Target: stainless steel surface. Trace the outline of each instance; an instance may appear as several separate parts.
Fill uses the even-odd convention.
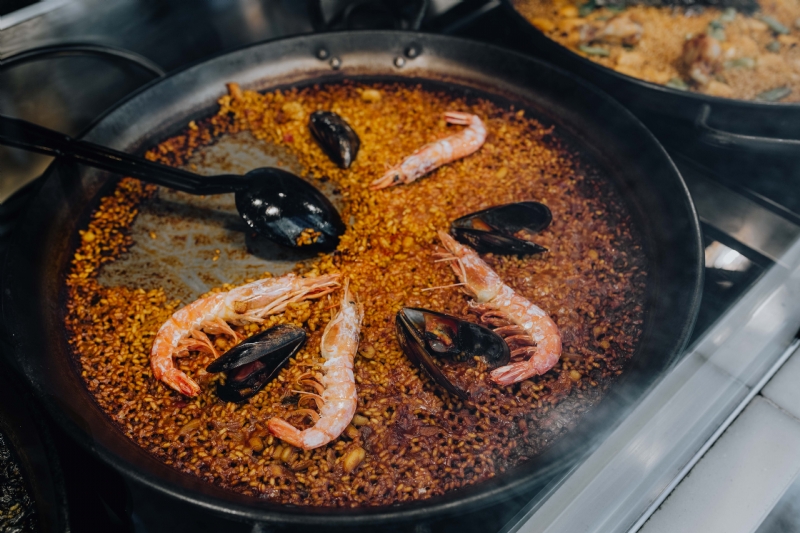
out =
[[[764,389],[761,394],[796,418],[800,419],[800,354],[795,354],[776,375]]]
[[[69,0],[41,0],[18,10],[12,12],[0,17],[0,31],[6,30],[11,27],[22,23],[28,20],[36,18],[65,5]]]
[[[800,533],[800,476],[796,476],[791,484],[784,493],[781,498],[765,518],[758,528],[754,533]]]
[[[690,167],[682,166],[682,172],[695,202],[701,221],[705,222],[774,261],[778,261],[800,234],[800,228],[788,220],[760,206],[755,202],[735,192],[723,185],[707,177]]]
[[[756,529],[800,471],[800,421],[788,415],[759,395],[753,401],[698,464],[643,527],[641,533],[670,533],[678,531],[696,531],[706,533],[725,533],[752,532]]]
[[[800,241],[796,240],[765,275],[691,348],[685,358],[657,384],[632,414],[610,433],[603,443],[584,460],[563,483],[546,489],[506,527],[505,531],[532,533],[566,531],[573,533],[628,530],[671,485],[687,464],[786,351],[800,324]],[[711,188],[694,187],[698,195]],[[764,214],[752,220],[770,220]],[[710,213],[700,208],[701,219]],[[701,200],[698,206],[709,206],[710,202]]]
[[[766,384],[783,366],[790,357],[797,352],[800,345],[800,339],[796,339],[758,382],[698,451],[630,529],[630,533],[635,533],[656,513],[660,522],[674,528],[679,515],[683,520],[702,518],[697,511],[699,506],[707,506],[704,510],[708,511],[709,503],[708,499],[690,495],[692,490],[684,486],[684,479],[702,459],[704,463],[709,460],[705,455],[717,441],[736,420],[738,430],[748,421],[737,419],[745,408],[750,409],[750,404]],[[764,479],[762,475],[756,480],[741,475],[741,472],[737,472],[735,490],[752,504],[760,501],[761,505],[772,503],[763,501],[765,490],[754,489],[755,481],[770,484],[775,480]],[[742,462],[736,461],[726,469],[704,466],[711,469],[710,475],[704,475],[701,467],[688,483],[696,485],[699,478],[701,483],[714,482],[715,489],[722,489],[721,484],[729,482],[729,476],[725,474],[734,471]],[[761,453],[752,451],[754,447],[745,443],[744,447],[750,454],[748,466],[755,462],[754,468],[763,471],[767,469],[763,461],[769,461],[772,469],[785,470],[783,463],[787,457],[775,455],[776,450],[771,450]],[[666,499],[674,500],[673,490],[680,484],[683,489],[682,494],[688,494],[686,503],[695,507],[694,515],[685,513],[685,507],[677,513],[673,511],[672,516],[665,518],[663,513],[670,512],[659,508]],[[783,425],[786,421],[778,420],[772,424],[764,421],[764,417],[758,417],[755,423],[773,427],[757,428],[751,431],[742,430],[746,433],[755,434],[757,439],[762,442],[769,429],[782,429],[774,427]],[[730,520],[731,514],[718,512],[728,505],[734,512],[739,507],[731,502],[725,502],[720,506],[720,498],[713,498],[716,506],[711,512],[719,519]],[[715,447],[714,454],[724,453],[718,450],[736,437],[728,436],[724,444]],[[789,430],[796,438],[796,442],[800,445],[800,426],[794,430]],[[708,494],[719,494],[719,490],[710,490],[702,487],[698,492]],[[655,526],[650,522],[644,531],[648,531]],[[785,437],[765,440],[787,440]],[[736,520],[740,523],[744,518],[739,516]],[[702,530],[710,531],[707,524]],[[764,409],[767,407],[754,407],[754,409]],[[793,457],[800,462],[800,457]],[[712,481],[712,475],[717,476]],[[753,511],[748,516],[753,517]],[[761,518],[756,514],[756,519]]]

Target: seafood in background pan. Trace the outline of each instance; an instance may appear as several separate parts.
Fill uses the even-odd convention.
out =
[[[500,385],[506,386],[546,372],[555,366],[561,355],[561,336],[557,325],[543,310],[518,294],[501,280],[499,276],[470,248],[460,244],[445,232],[439,232],[439,237],[449,254],[442,254],[441,259],[451,261],[451,267],[463,285],[463,290],[475,299],[472,309],[479,315],[482,322],[494,327],[494,332],[503,337],[511,350],[512,363],[491,371],[490,378]]]
[[[269,420],[267,427],[272,434],[290,445],[306,450],[311,450],[325,445],[338,437],[350,423],[356,411],[357,403],[357,393],[353,371],[354,359],[358,348],[363,309],[349,289],[349,281],[345,280],[343,294],[339,313],[328,323],[322,336],[321,345],[321,353],[325,361],[323,365],[323,376],[321,382],[323,390],[320,396],[320,413],[315,417],[313,426],[304,430],[299,430],[281,418],[276,417]]]
[[[410,183],[441,166],[474,153],[484,144],[487,133],[485,125],[478,115],[460,112],[445,112],[444,117],[449,124],[462,125],[468,126],[458,133],[425,145],[406,158],[398,165],[390,169],[380,178],[372,182],[371,189],[377,190],[400,184]]]
[[[512,0],[514,7],[534,26],[549,38],[592,61],[625,75],[683,91],[692,91],[719,97],[747,100],[793,102],[800,101],[800,3],[796,0],[703,0],[684,3],[670,0]]]
[[[160,328],[151,349],[151,366],[155,377],[186,396],[196,396],[200,391],[200,386],[175,365],[173,358],[185,355],[192,351],[209,352],[216,357],[217,351],[207,335],[229,335],[238,341],[239,337],[229,324],[239,325],[262,322],[264,317],[284,311],[289,304],[305,300],[319,298],[331,292],[338,286],[336,273],[312,278],[304,278],[289,274],[278,278],[265,278],[225,292],[214,293],[195,301],[174,313]]]

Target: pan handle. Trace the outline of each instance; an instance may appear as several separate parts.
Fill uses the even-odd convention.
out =
[[[695,128],[698,134],[698,141],[711,147],[729,151],[755,153],[765,157],[797,158],[800,162],[800,140],[766,137],[740,134],[725,131],[709,126],[708,121],[711,114],[711,106],[703,103],[695,121]]]
[[[77,162],[114,173],[138,178],[142,180],[193,194],[215,194],[235,191],[248,183],[238,176],[216,176],[204,177],[179,169],[170,167],[136,156],[85,141],[74,139],[62,133],[22,120],[0,115],[0,144],[57,157],[67,158]]]

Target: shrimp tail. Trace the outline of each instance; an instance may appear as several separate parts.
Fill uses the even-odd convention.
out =
[[[271,434],[291,445],[303,449],[304,447],[303,432],[284,420],[280,418],[274,417],[267,422],[267,427]]]
[[[560,335],[556,332],[553,336],[554,345],[541,352],[541,347],[536,349],[529,359],[522,361],[512,363],[496,369],[490,373],[490,377],[495,383],[505,386],[524,380],[537,375],[543,375],[555,366],[560,358],[561,350]],[[522,350],[516,351],[516,356],[525,355],[529,355],[532,347],[527,347]],[[511,356],[514,357],[514,351]]]
[[[195,381],[188,377],[185,373],[175,367],[167,369],[168,370],[163,374],[162,381],[166,383],[179,392],[190,397],[196,397],[200,392],[200,386]]]
[[[393,186],[402,183],[408,183],[412,180],[408,180],[404,174],[400,165],[398,165],[388,170],[382,177],[375,180],[370,184],[370,190],[379,190]]]
[[[493,381],[499,385],[503,386],[507,386],[520,381],[528,379],[539,374],[538,370],[531,360],[528,360],[509,364],[496,369],[491,372],[490,376]]]
[[[467,125],[471,124],[472,119],[473,115],[463,112],[450,111],[444,113],[444,117],[447,122],[451,124],[458,125]]]

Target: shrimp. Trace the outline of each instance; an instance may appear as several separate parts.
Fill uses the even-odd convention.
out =
[[[445,112],[444,117],[449,124],[468,125],[463,131],[425,145],[403,160],[403,162],[387,171],[382,177],[372,182],[371,189],[376,190],[386,188],[401,183],[410,183],[443,165],[476,152],[484,143],[487,132],[484,124],[478,116],[462,112]]]
[[[338,437],[350,423],[355,413],[357,405],[357,394],[353,371],[354,360],[358,347],[363,308],[350,293],[348,281],[345,281],[340,311],[328,324],[323,334],[321,342],[321,352],[324,359],[321,395],[317,396],[321,410],[317,416],[311,416],[315,421],[313,426],[304,430],[299,430],[281,418],[276,417],[269,420],[267,426],[271,434],[297,448],[309,450],[325,445]]]
[[[229,324],[239,325],[263,322],[264,317],[283,312],[288,304],[305,300],[319,298],[331,292],[337,287],[338,274],[325,275],[314,278],[303,278],[288,274],[282,277],[262,279],[225,292],[215,293],[197,300],[175,312],[159,329],[151,349],[151,367],[155,377],[186,396],[195,397],[200,391],[199,385],[174,365],[173,357],[184,355],[192,350],[208,352],[217,357],[217,351],[206,334],[227,334],[239,341],[238,336]]]
[[[440,230],[439,237],[450,254],[443,254],[443,260],[452,260],[451,266],[462,284],[465,292],[474,298],[475,302],[469,302],[472,309],[480,316],[483,323],[495,327],[494,331],[503,337],[511,350],[512,363],[491,371],[490,378],[498,384],[506,386],[546,372],[555,366],[561,356],[561,336],[556,324],[543,310],[518,294],[503,282],[497,274],[470,248],[459,243],[448,234]]]
[[[701,85],[708,85],[712,80],[712,75],[720,69],[720,59],[722,52],[720,41],[704,33],[685,41],[681,58],[690,78]]]
[[[644,30],[642,25],[634,21],[627,15],[618,15],[609,20],[599,27],[597,25],[587,24],[582,27],[580,31],[580,36],[581,42],[605,42],[611,44],[621,44],[631,46],[637,44],[641,39]]]

